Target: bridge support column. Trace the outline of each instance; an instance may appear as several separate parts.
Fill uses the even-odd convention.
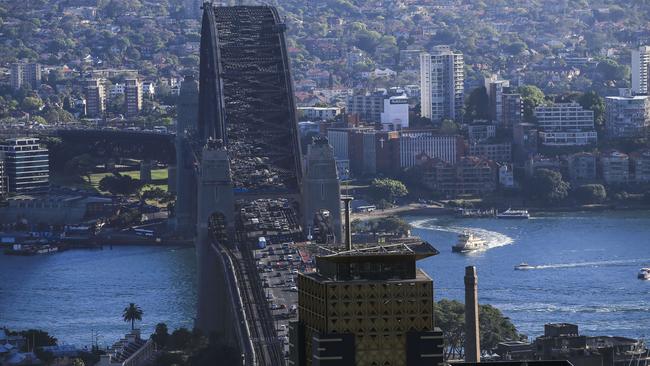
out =
[[[151,172],[153,163],[151,161],[147,160],[142,160],[140,164],[140,180],[144,183],[150,183],[152,179],[152,175]]]
[[[232,345],[237,345],[234,327],[239,325],[235,323],[230,299],[227,295],[230,284],[225,275],[223,263],[217,258],[211,247],[211,240],[209,230],[209,218],[216,213],[223,214],[230,238],[234,232],[234,197],[231,180],[228,155],[225,149],[206,146],[203,150],[199,175],[198,194],[197,234],[196,245],[198,264],[198,300],[196,326],[206,334],[216,333],[220,339]],[[227,242],[220,245],[228,245]]]
[[[304,229],[313,226],[313,220],[314,216],[319,210],[324,209],[328,210],[330,214],[330,221],[336,238],[336,242],[342,242],[341,217],[340,184],[338,179],[335,161],[332,148],[326,140],[317,140],[308,147],[306,169],[303,181]]]
[[[168,177],[167,181],[168,187],[168,192],[173,193],[173,194],[177,193],[177,169],[176,165],[168,165]]]

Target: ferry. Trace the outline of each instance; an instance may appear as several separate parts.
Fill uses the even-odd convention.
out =
[[[509,209],[505,211],[497,214],[497,218],[502,219],[529,219],[530,215],[528,211],[526,210],[515,210]]]
[[[650,280],[650,268],[641,268],[638,274],[638,278],[644,280]]]
[[[452,248],[452,252],[463,253],[467,253],[475,251],[487,249],[488,245],[485,241],[481,239],[476,237],[469,233],[464,233],[459,235],[458,241]]]
[[[55,245],[46,244],[44,245],[15,244],[11,248],[5,249],[4,253],[7,255],[18,255],[27,256],[43,254],[47,254],[54,253],[59,251],[59,246]]]
[[[535,268],[527,263],[523,262],[522,262],[514,267],[515,270],[529,270]]]

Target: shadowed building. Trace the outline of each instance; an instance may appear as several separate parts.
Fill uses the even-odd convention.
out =
[[[298,301],[299,321],[290,324],[290,363],[295,366],[302,365],[370,366],[375,365],[441,365],[443,361],[443,333],[434,327],[433,310],[433,280],[424,272],[416,268],[416,260],[436,255],[438,251],[429,244],[415,238],[409,238],[377,245],[357,248],[316,257],[317,272],[299,274],[298,282],[299,294]]]

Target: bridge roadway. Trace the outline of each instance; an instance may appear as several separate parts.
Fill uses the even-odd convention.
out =
[[[278,338],[273,317],[268,306],[254,260],[250,250],[245,249],[241,251],[226,245],[221,245],[214,239],[210,246],[216,255],[223,263],[225,275],[229,284],[228,292],[238,326],[235,332],[238,334],[240,347],[243,353],[242,358],[244,365],[277,366],[284,365],[285,361],[283,352],[282,341]]]

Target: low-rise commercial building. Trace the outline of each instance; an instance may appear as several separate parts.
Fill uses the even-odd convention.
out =
[[[457,163],[453,164],[445,162],[439,159],[434,159],[421,155],[419,159],[418,169],[422,169],[422,180],[423,184],[434,191],[449,197],[453,197],[461,195],[481,195],[495,191],[497,184],[497,167],[495,163],[486,159],[473,156],[465,157],[461,157]]]
[[[315,120],[319,121],[324,120],[324,121],[336,119],[341,113],[341,108],[337,107],[298,107],[297,109],[299,117],[304,119],[311,120]]]
[[[512,144],[508,142],[500,143],[489,143],[486,142],[482,143],[470,144],[469,149],[469,155],[481,157],[492,161],[499,162],[512,162]]]
[[[11,196],[7,200],[7,206],[0,209],[0,222],[5,223],[13,223],[21,221],[25,221],[30,224],[36,224],[42,222],[54,225],[76,224],[85,220],[111,215],[116,209],[112,199],[103,197],[76,195],[40,195],[36,196],[28,195]]]

